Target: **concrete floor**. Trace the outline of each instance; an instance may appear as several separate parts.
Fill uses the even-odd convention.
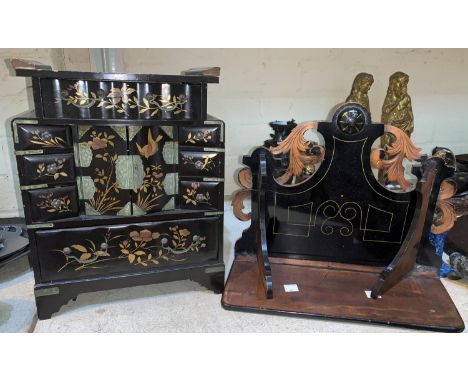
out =
[[[0,332],[411,332],[409,329],[325,319],[312,319],[227,311],[222,308],[220,302],[221,297],[190,281],[182,281],[83,294],[63,308],[49,320],[37,321],[33,293],[34,281],[26,257],[0,269]],[[240,222],[233,217],[228,201],[225,206],[224,251],[226,264],[229,270],[232,263],[234,243],[241,233],[249,224]],[[465,322],[468,323],[468,282],[443,280],[444,284],[456,305]]]

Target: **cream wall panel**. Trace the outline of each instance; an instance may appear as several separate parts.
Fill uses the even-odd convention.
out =
[[[173,74],[190,67],[221,66],[220,84],[209,85],[208,108],[210,113],[223,119],[227,125],[226,166],[226,195],[237,189],[231,176],[240,165],[239,158],[267,138],[270,132],[268,121],[294,118],[298,121],[317,119],[326,119],[333,106],[343,101],[347,96],[354,77],[358,72],[365,71],[373,74],[375,81],[370,93],[370,106],[374,121],[380,120],[380,111],[386,92],[389,76],[398,69],[410,75],[409,92],[412,98],[415,121],[414,141],[427,152],[437,145],[449,146],[457,153],[468,153],[468,50],[432,49],[178,49],[123,49],[124,67],[126,71]]]

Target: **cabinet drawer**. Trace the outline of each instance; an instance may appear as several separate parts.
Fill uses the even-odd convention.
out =
[[[214,182],[180,181],[180,207],[185,209],[208,210],[215,210],[222,209],[223,191],[223,182]]]
[[[139,272],[159,268],[175,266],[179,267],[191,264],[195,264],[217,260],[219,235],[222,229],[222,220],[218,218],[205,218],[196,220],[183,220],[152,223],[144,223],[133,225],[119,225],[56,230],[37,230],[35,235],[41,272],[42,281],[76,278],[86,278],[92,276],[102,277],[106,275],[120,273]]]
[[[77,190],[76,186],[71,186],[67,187],[61,187],[41,189],[31,190],[26,191],[29,204],[28,208],[32,223],[33,222],[42,222],[66,218],[78,215],[79,209],[77,199]]]
[[[179,143],[182,145],[194,146],[213,147],[218,147],[223,145],[223,130],[221,126],[206,126],[204,127],[181,127],[179,133]]]
[[[52,155],[26,155],[18,158],[20,173],[20,181],[22,185],[28,185],[45,184],[51,185],[75,182],[74,159],[73,154],[54,154]]]
[[[184,177],[185,176],[193,177],[194,176],[223,178],[224,160],[224,153],[218,152],[207,152],[185,151],[181,150],[179,154],[180,176]]]
[[[43,150],[58,151],[72,148],[72,143],[71,130],[70,126],[55,126],[19,124],[14,127],[15,150]]]

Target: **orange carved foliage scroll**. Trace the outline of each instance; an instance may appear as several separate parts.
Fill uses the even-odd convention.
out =
[[[436,213],[439,217],[435,220],[437,224],[432,224],[431,228],[431,232],[435,234],[439,234],[444,233],[448,231],[453,227],[455,223],[457,218],[454,206],[448,200],[453,197],[456,193],[456,185],[450,181],[444,180],[441,185],[436,206]]]
[[[325,152],[324,148],[320,147],[321,152],[319,156],[306,155],[306,153],[309,148],[308,141],[303,138],[306,131],[317,128],[318,122],[316,121],[309,121],[301,124],[294,128],[288,136],[281,142],[279,142],[277,146],[270,149],[271,153],[275,155],[284,154],[289,154],[289,164],[285,173],[276,179],[280,184],[284,184],[290,180],[293,177],[301,175],[307,165],[314,165],[319,163],[323,160]]]
[[[411,187],[411,183],[406,180],[404,173],[403,160],[406,158],[411,161],[421,157],[420,153],[421,149],[416,147],[405,132],[392,125],[385,125],[384,131],[393,135],[395,138],[394,142],[389,145],[385,145],[384,149],[374,149],[371,153],[371,165],[375,168],[386,171],[388,180],[399,184],[401,188],[405,190]],[[390,159],[381,159],[381,152],[387,153]]]
[[[238,171],[237,176],[237,183],[243,188],[236,191],[234,194],[231,204],[233,208],[233,212],[237,219],[241,221],[247,221],[251,219],[251,213],[244,213],[244,200],[251,198],[252,180],[252,174],[250,168],[244,167]]]

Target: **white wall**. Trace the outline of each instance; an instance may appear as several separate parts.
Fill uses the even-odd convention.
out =
[[[364,71],[374,74],[375,81],[370,93],[370,105],[374,121],[380,120],[380,111],[385,95],[389,76],[398,69],[410,75],[409,92],[412,98],[415,123],[414,141],[428,153],[436,144],[450,147],[457,153],[468,153],[468,50],[430,49],[206,49],[123,49],[124,70],[130,72],[174,74],[191,67],[210,66],[222,66],[220,84],[209,85],[208,112],[226,121],[226,195],[238,188],[233,182],[233,173],[240,165],[241,156],[264,141],[270,133],[268,121],[294,118],[298,121],[325,119],[333,106],[343,101],[348,94],[353,78],[359,72]],[[57,69],[89,70],[89,53],[87,49],[0,49],[0,216],[14,216],[19,214],[16,186],[13,180],[16,169],[12,155],[12,143],[8,118],[28,109],[25,79],[10,76],[3,62],[4,58],[14,57],[34,59],[52,64]]]
[[[415,123],[414,141],[428,153],[435,145],[448,146],[457,153],[468,153],[468,50],[431,49],[201,49],[123,49],[124,70],[134,72],[172,74],[191,67],[221,66],[220,84],[209,85],[208,112],[226,121],[226,195],[236,189],[232,174],[240,165],[240,157],[265,140],[270,132],[268,121],[294,118],[298,121],[325,119],[333,106],[345,100],[355,75],[362,71],[373,73],[375,81],[370,93],[370,106],[374,121],[380,121],[380,113],[390,75],[399,69],[410,75],[409,92],[412,98]]]

